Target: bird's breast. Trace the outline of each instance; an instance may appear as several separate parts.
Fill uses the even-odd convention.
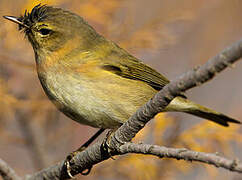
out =
[[[113,128],[118,126],[127,120],[135,111],[152,97],[156,91],[148,85],[140,81],[130,80],[105,71],[90,63],[79,67],[60,69],[64,66],[50,70],[45,73],[39,74],[40,81],[46,93],[51,100],[57,107],[59,109],[72,119],[80,123],[89,125],[94,127],[105,128]]]

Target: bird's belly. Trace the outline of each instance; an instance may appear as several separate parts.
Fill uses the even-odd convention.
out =
[[[156,91],[147,85],[140,82],[140,84],[128,79],[124,81],[119,82],[114,79],[112,80],[108,79],[101,81],[93,81],[89,79],[84,79],[80,78],[76,79],[73,76],[56,76],[51,78],[47,78],[44,84],[42,81],[42,85],[45,91],[48,96],[57,107],[61,111],[66,115],[77,122],[95,127],[102,128],[114,128],[120,126],[124,122],[141,106],[151,98]],[[141,87],[145,85],[145,88]]]

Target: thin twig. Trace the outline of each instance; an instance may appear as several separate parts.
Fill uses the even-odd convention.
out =
[[[0,176],[2,176],[3,180],[21,180],[21,179],[15,172],[6,162],[1,159],[0,160]]]
[[[153,145],[145,144],[126,143],[120,147],[120,153],[124,154],[128,153],[132,153],[145,154],[154,155],[160,158],[165,158],[163,157],[170,158],[174,158],[178,160],[182,159],[188,161],[193,162],[191,161],[196,161],[204,163],[213,165],[216,167],[221,167],[227,169],[231,171],[242,173],[242,163],[235,159],[233,160],[228,159],[212,153],[208,153],[192,151],[184,148],[169,148],[162,146]]]

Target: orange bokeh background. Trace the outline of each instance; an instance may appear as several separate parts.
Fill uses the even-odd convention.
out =
[[[86,19],[99,33],[112,40],[172,80],[187,70],[204,63],[224,48],[242,37],[242,27],[241,14],[242,0],[212,0],[208,1],[190,0],[152,0],[148,1],[142,0],[75,0],[71,1],[63,0],[45,0],[41,1],[19,0],[0,0],[0,15],[13,15],[17,16],[23,13],[25,9],[30,10],[39,3],[57,6],[73,11]],[[15,24],[0,18],[0,158],[4,160],[22,176],[33,173],[54,164],[59,161],[64,159],[68,153],[74,150],[92,135],[97,129],[77,124],[58,112],[45,95],[36,74],[33,50],[23,33],[19,33]],[[178,113],[171,113],[167,114],[160,114],[145,127],[134,140],[172,147],[185,147],[197,151],[216,152],[230,158],[242,159],[240,151],[242,143],[241,126],[233,125],[228,128],[221,127],[213,123],[205,121],[195,117]],[[207,165],[167,159],[159,159],[151,156],[133,155],[118,156],[115,160],[109,160],[95,166],[90,175],[86,177],[78,176],[78,180],[84,178],[89,180],[96,179],[162,179],[166,180],[177,179],[214,179],[223,180],[241,178],[238,174]],[[227,114],[242,121],[242,85],[241,81],[242,73],[242,63],[238,62],[235,66],[221,73],[213,80],[201,86],[187,92],[187,96],[191,99]]]

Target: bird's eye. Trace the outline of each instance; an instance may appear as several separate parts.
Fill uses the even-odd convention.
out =
[[[52,30],[45,28],[43,28],[39,30],[39,32],[41,35],[45,35],[45,36],[50,34],[52,31]]]

